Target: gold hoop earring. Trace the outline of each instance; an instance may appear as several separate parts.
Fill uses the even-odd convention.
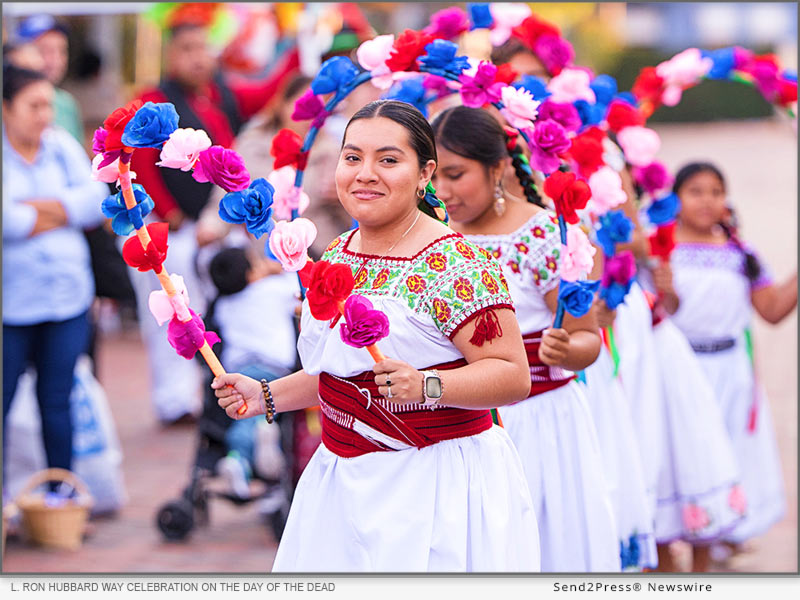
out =
[[[495,188],[495,199],[493,204],[493,208],[498,217],[502,216],[506,210],[506,200],[504,197],[502,187],[499,181]]]
[[[423,189],[418,189],[416,195],[419,200],[423,200],[425,198],[425,194],[426,194],[424,187]]]

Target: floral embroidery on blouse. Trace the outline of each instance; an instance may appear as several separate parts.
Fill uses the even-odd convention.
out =
[[[498,305],[511,306],[512,302],[500,265],[492,259],[490,253],[465,239],[459,234],[450,234],[432,243],[412,259],[372,257],[356,254],[346,249],[349,238],[354,232],[347,232],[338,238],[323,255],[322,260],[349,265],[356,276],[354,288],[365,290],[371,295],[392,296],[399,299],[415,313],[429,315],[439,330],[449,337],[473,315],[485,308]]]
[[[745,277],[745,254],[730,242],[723,245],[719,245],[699,243],[682,243],[677,245],[671,256],[671,265],[678,267],[717,269],[733,271]],[[750,283],[751,289],[756,289],[770,285],[774,282],[770,272],[764,262],[759,257],[759,263],[762,267],[758,278]],[[755,253],[752,248],[747,247],[749,251]]]

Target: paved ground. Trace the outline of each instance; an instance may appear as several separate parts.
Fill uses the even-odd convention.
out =
[[[107,391],[125,455],[124,467],[130,502],[115,518],[93,521],[94,532],[77,552],[48,552],[11,540],[2,564],[5,572],[264,572],[270,570],[276,547],[271,531],[260,522],[255,506],[237,508],[221,501],[212,505],[210,527],[196,530],[186,543],[165,543],[154,525],[154,514],[161,504],[177,496],[187,481],[197,437],[192,427],[163,430],[155,421],[146,391],[144,355],[137,334],[127,333],[103,340],[100,349],[100,378]],[[767,122],[659,127],[663,140],[662,158],[673,168],[690,158],[714,158],[729,176],[730,188],[744,224],[744,237],[755,245],[780,280],[797,266],[797,137],[787,123]],[[775,328],[756,323],[757,356],[770,398],[783,463],[789,512],[784,520],[720,570],[772,572],[796,571],[797,563],[797,320],[795,314]]]

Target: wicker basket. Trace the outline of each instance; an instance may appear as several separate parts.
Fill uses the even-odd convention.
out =
[[[52,468],[35,473],[28,481],[17,497],[16,504],[21,512],[23,526],[33,542],[49,547],[75,550],[81,546],[85,526],[92,503],[92,498],[85,483],[73,473],[64,469]],[[65,482],[76,490],[78,498],[71,498],[69,502],[61,506],[54,507],[45,505],[43,493],[33,493],[35,489],[43,484],[52,481]]]

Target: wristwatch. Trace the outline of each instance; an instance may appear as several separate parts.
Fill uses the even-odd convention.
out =
[[[443,395],[443,383],[436,370],[431,370],[427,371],[422,371],[423,377],[423,396],[425,400],[424,403],[425,406],[431,406],[436,405]]]

